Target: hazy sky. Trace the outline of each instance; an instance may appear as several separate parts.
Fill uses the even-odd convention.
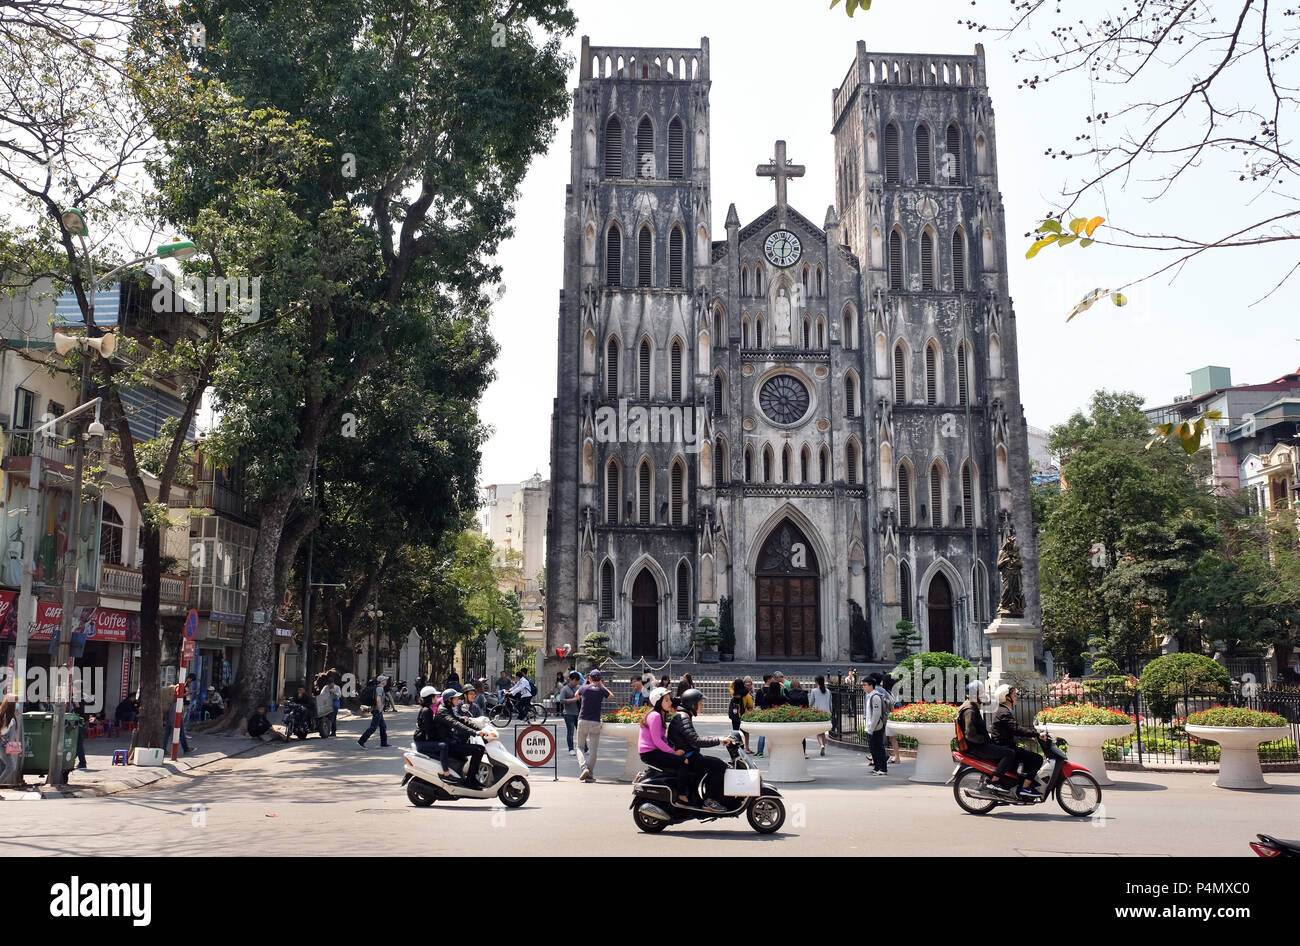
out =
[[[964,0],[882,0],[852,20],[823,0],[724,2],[717,0],[660,0],[652,5],[574,0],[580,27],[569,45],[576,58],[570,88],[577,85],[576,54],[583,34],[595,45],[691,46],[710,36],[713,240],[722,239],[727,206],[734,201],[743,225],[774,204],[773,184],[754,175],[755,166],[770,159],[775,139],[787,139],[789,160],[806,165],[807,175],[789,183],[790,203],[818,224],[834,199],[831,91],[843,81],[860,37],[871,51],[970,54],[977,40],[985,43],[989,86],[996,119],[999,179],[1007,220],[1011,291],[1017,319],[1023,404],[1030,424],[1044,428],[1062,421],[1101,387],[1136,391],[1155,404],[1188,392],[1187,372],[1210,363],[1230,367],[1234,383],[1267,381],[1300,366],[1300,323],[1295,314],[1299,279],[1253,307],[1295,262],[1284,249],[1233,249],[1202,257],[1174,278],[1163,277],[1129,292],[1129,307],[1099,304],[1067,325],[1064,318],[1075,302],[1095,287],[1116,286],[1170,261],[1157,255],[1103,247],[1050,247],[1032,262],[1023,257],[1029,241],[1021,238],[1048,208],[1070,173],[1087,169],[1043,156],[1047,147],[1071,145],[1093,105],[1083,83],[1016,90],[1028,70],[1012,63],[1011,52],[1027,43],[972,32],[957,23],[958,16],[1003,16],[1006,2],[970,4]],[[555,391],[557,308],[562,281],[565,186],[569,183],[570,117],[565,117],[547,154],[533,165],[522,187],[513,237],[501,250],[505,293],[494,309],[493,330],[501,346],[496,379],[480,408],[495,432],[484,452],[481,483],[516,482],[536,472],[548,476],[550,413]],[[1274,195],[1260,196],[1207,164],[1158,204],[1148,202],[1156,185],[1136,179],[1089,203],[1086,209],[1139,232],[1181,232],[1220,237],[1228,221],[1266,217]],[[1253,87],[1241,78],[1243,97]]]

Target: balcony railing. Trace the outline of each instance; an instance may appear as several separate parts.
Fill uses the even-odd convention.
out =
[[[142,595],[142,570],[113,564],[103,563],[101,567],[99,594],[108,597],[139,600]],[[164,607],[183,608],[188,604],[188,577],[165,574],[161,576],[160,597],[160,605]]]
[[[202,481],[194,488],[179,494],[174,493],[169,500],[169,508],[180,508],[210,509],[219,514],[249,521],[256,521],[256,512],[252,503],[245,499],[241,492],[209,480]]]

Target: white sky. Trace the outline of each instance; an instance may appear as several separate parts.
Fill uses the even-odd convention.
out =
[[[790,183],[790,203],[818,224],[834,199],[830,98],[852,63],[856,40],[864,38],[870,51],[971,54],[976,41],[984,42],[997,134],[999,180],[1006,212],[1011,291],[1017,315],[1022,397],[1029,424],[1045,428],[1064,420],[1100,387],[1137,391],[1153,404],[1189,392],[1187,372],[1208,364],[1230,366],[1234,383],[1267,381],[1300,366],[1300,321],[1294,316],[1298,279],[1252,308],[1296,261],[1285,249],[1233,249],[1202,257],[1171,283],[1166,276],[1129,292],[1130,304],[1121,310],[1104,301],[1066,325],[1069,309],[1092,288],[1119,285],[1170,261],[1154,254],[1103,247],[1050,247],[1031,262],[1023,258],[1030,241],[1021,238],[1042,216],[1070,172],[1086,169],[1044,157],[1046,147],[1070,145],[1091,110],[1087,88],[1081,84],[1016,91],[1027,70],[1012,63],[1011,52],[1027,43],[974,33],[956,23],[958,16],[1003,16],[1008,4],[954,0],[883,0],[851,20],[822,0],[754,0],[741,4],[716,0],[661,0],[654,5],[572,0],[580,25],[569,46],[576,59],[569,89],[577,86],[576,52],[585,33],[594,45],[693,46],[705,35],[711,43],[712,239],[721,239],[728,204],[734,202],[744,225],[775,203],[772,181],[755,177],[754,166],[771,158],[775,139],[787,139],[789,161],[807,166],[807,175]],[[562,285],[565,186],[569,183],[571,116],[564,119],[547,154],[535,162],[522,187],[513,237],[501,250],[505,296],[497,303],[491,327],[501,346],[497,379],[481,403],[482,416],[496,431],[484,450],[481,483],[518,482],[536,471],[548,476],[550,415],[554,392],[558,295]],[[1255,193],[1206,167],[1154,206],[1145,199],[1155,187],[1137,180],[1084,208],[1138,232],[1179,232],[1221,237],[1229,221],[1269,216],[1269,195],[1241,208]]]

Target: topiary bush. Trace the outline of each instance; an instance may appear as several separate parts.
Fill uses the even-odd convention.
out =
[[[1196,726],[1249,728],[1256,727],[1285,727],[1287,723],[1284,717],[1278,714],[1239,707],[1230,707],[1216,706],[1209,709],[1190,714],[1186,719],[1186,725]]]
[[[1121,672],[1118,666],[1112,659],[1102,657],[1093,662],[1089,676],[1094,677],[1108,677],[1121,676]]]
[[[1173,715],[1176,703],[1186,693],[1202,695],[1227,696],[1230,684],[1230,677],[1225,667],[1202,655],[1178,652],[1157,658],[1145,666],[1140,679],[1140,688],[1150,710],[1158,717],[1167,718]]]

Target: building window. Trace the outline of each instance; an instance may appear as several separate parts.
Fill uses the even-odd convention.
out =
[[[819,452],[819,482],[823,484],[829,482],[829,451],[824,445]]]
[[[894,386],[895,404],[904,406],[907,402],[906,373],[906,357],[903,344],[900,340],[894,350]]]
[[[936,462],[930,469],[930,491],[931,523],[934,528],[942,528],[944,523],[942,469]]]
[[[800,460],[800,483],[807,484],[810,478],[810,451],[806,444],[801,451]]]
[[[607,232],[606,245],[606,282],[609,287],[620,287],[622,283],[621,275],[622,265],[621,231],[617,225],[612,225]]]
[[[960,406],[965,406],[968,402],[968,347],[964,341],[958,346],[957,361],[958,402]]]
[[[905,465],[900,465],[898,472],[898,487],[899,517],[900,527],[911,527],[913,523],[912,510],[911,485],[910,469]]]
[[[901,232],[896,229],[891,232],[889,239],[889,281],[890,289],[894,291],[902,291],[904,287],[904,271],[903,242]]]
[[[114,506],[103,502],[100,548],[100,556],[106,564],[123,565],[123,545],[124,523]]]
[[[969,460],[962,468],[962,497],[963,523],[966,528],[972,528],[975,523],[975,511],[973,487],[973,477],[971,464]]]
[[[602,619],[613,619],[615,615],[614,596],[614,568],[611,561],[607,560],[602,564],[601,575],[601,593],[600,609]]]
[[[774,456],[770,445],[765,445],[763,451],[762,464],[763,462],[763,483],[771,483],[773,479]]]
[[[653,125],[648,117],[643,117],[639,123],[637,133],[637,176],[643,178],[652,178],[656,177],[654,157],[654,140]]]
[[[652,276],[653,256],[652,252],[653,238],[650,227],[647,223],[641,227],[638,234],[638,288],[649,288],[652,284]]]
[[[607,524],[618,524],[619,520],[621,490],[620,485],[621,476],[617,462],[611,459],[606,466],[605,487],[605,518]]]
[[[818,297],[824,295],[824,271],[819,263],[816,270],[816,289]]]
[[[743,456],[743,472],[744,482],[749,483],[753,482],[753,464],[752,449],[746,445]]]
[[[670,521],[673,526],[680,526],[685,524],[686,517],[685,510],[685,499],[686,489],[684,464],[678,461],[672,465],[670,481],[671,480],[670,500],[671,504]]]
[[[932,343],[926,346],[925,357],[926,389],[926,405],[937,405],[937,385],[938,381],[937,374],[937,350],[935,345]]]
[[[922,232],[920,245],[921,257],[921,289],[926,292],[935,290],[934,265],[934,241],[933,234],[927,230]]]
[[[763,292],[763,272],[761,264],[756,264],[754,271],[755,283],[755,295],[761,296]]]
[[[909,565],[905,562],[901,562],[899,566],[899,587],[901,610],[901,616],[903,620],[911,621],[913,616],[911,585],[911,571]]]
[[[670,122],[668,134],[668,141],[669,179],[684,179],[684,138],[682,122],[677,117]]]
[[[643,525],[650,525],[652,521],[652,506],[653,472],[649,461],[645,459],[640,466],[638,472],[638,524]]]
[[[856,408],[858,399],[856,378],[850,373],[845,376],[844,382],[845,412],[847,417],[852,418],[857,416]]]
[[[677,607],[677,621],[689,621],[692,613],[692,585],[690,567],[683,561],[678,564],[677,573],[676,601]]]
[[[724,413],[724,392],[723,377],[720,371],[713,376],[713,389],[712,410],[713,416],[722,416]]]
[[[684,239],[683,232],[680,226],[674,226],[670,232],[669,243],[669,288],[684,288]]]
[[[756,321],[756,344],[757,348],[762,349],[764,345],[763,328],[764,330],[764,320],[760,316]]]
[[[742,297],[748,294],[748,266],[742,266],[740,274],[740,293]]]
[[[953,274],[953,291],[966,291],[966,266],[965,241],[963,232],[959,229],[953,232],[951,242]]]
[[[901,182],[900,167],[900,137],[898,125],[890,121],[885,130],[885,183],[890,184],[897,184]]]
[[[928,185],[932,183],[932,161],[931,138],[929,128],[924,125],[917,125],[915,136],[917,175],[918,184]]]
[[[847,469],[846,474],[846,481],[851,485],[855,485],[859,482],[858,471],[858,466],[859,450],[856,442],[851,440],[846,446],[845,456]]]
[[[844,345],[845,349],[852,349],[856,348],[855,331],[855,315],[851,307],[846,307],[843,313]]]
[[[604,156],[605,162],[605,177],[614,179],[623,177],[623,131],[621,121],[616,117],[611,117],[606,124]]]
[[[618,377],[619,347],[616,339],[612,336],[607,342],[606,366],[606,396],[615,399],[618,395]]]
[[[682,399],[682,346],[680,341],[674,340],[670,353],[670,396],[672,401],[679,403]]]
[[[959,184],[963,182],[962,153],[962,137],[960,129],[956,123],[952,123],[947,127],[946,140],[947,155],[946,159],[948,183]]]
[[[782,464],[781,481],[784,483],[792,483],[791,456],[791,450],[787,443],[782,452]]]
[[[715,440],[715,446],[713,460],[713,481],[715,488],[723,485],[726,481],[726,466],[724,454],[724,444],[721,438]]]

